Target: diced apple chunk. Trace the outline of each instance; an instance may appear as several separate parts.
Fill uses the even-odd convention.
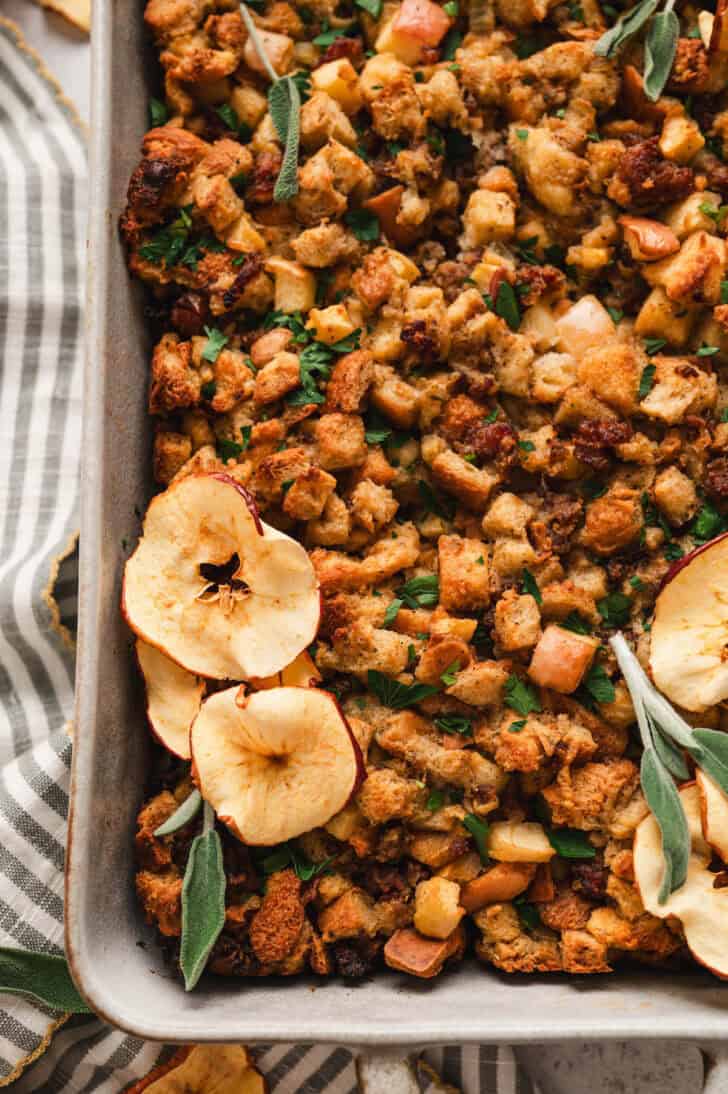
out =
[[[415,893],[415,902],[414,925],[419,932],[430,938],[445,939],[455,930],[466,911],[459,903],[460,887],[456,882],[440,877],[433,877],[418,884]]]
[[[541,824],[533,822],[500,821],[491,825],[488,837],[488,851],[491,857],[502,862],[515,862],[538,863],[549,861],[555,853]]]
[[[339,58],[321,65],[311,73],[311,81],[314,89],[325,92],[341,106],[345,113],[350,114],[356,113],[362,106],[363,100],[357,73],[348,58]]]
[[[543,687],[550,688],[563,694],[569,694],[576,690],[592,663],[599,644],[598,640],[592,637],[578,634],[553,624],[544,631],[534,651],[528,671],[530,677],[537,684]]]
[[[484,873],[462,886],[460,901],[467,912],[471,913],[479,910],[487,904],[510,901],[527,889],[535,874],[536,866],[532,863],[510,862],[499,862]]]

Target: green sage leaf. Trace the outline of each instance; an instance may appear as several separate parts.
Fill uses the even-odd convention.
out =
[[[300,116],[301,102],[298,86],[292,78],[287,76],[276,82],[269,91],[269,103],[277,87],[283,83],[288,100],[287,112],[281,105],[282,93],[276,92],[278,120],[274,117],[274,125],[284,141],[279,124],[286,118],[287,124],[285,131],[284,152],[283,160],[274,191],[274,199],[279,202],[290,201],[298,192],[298,160],[300,136]],[[270,111],[273,117],[273,106]]]
[[[655,101],[660,97],[669,77],[676,53],[680,30],[678,17],[671,9],[657,13],[650,22],[645,43],[645,65],[643,85],[645,93],[650,100]]]
[[[291,101],[287,83],[288,77],[283,77],[272,84],[268,92],[268,101],[270,113],[281,143],[285,146],[288,136],[291,106]]]
[[[675,778],[681,782],[690,779],[690,773],[684,759],[683,754],[674,742],[660,730],[659,726],[650,719],[652,731],[652,739],[655,750],[660,761]]]
[[[672,892],[680,888],[685,882],[690,851],[690,838],[686,820],[675,782],[670,774],[661,763],[654,749],[650,747],[643,752],[641,764],[641,784],[648,804],[660,828],[662,836],[662,849],[665,868],[658,897],[659,903],[664,903]]]
[[[180,964],[185,980],[185,990],[190,991],[197,983],[204,969],[210,953],[224,925],[225,919],[225,887],[226,883],[220,837],[214,828],[214,812],[207,802],[204,807],[203,832],[192,841],[182,888],[182,931],[180,955]]]
[[[65,957],[50,954],[26,951],[10,947],[0,947],[0,994],[5,993],[33,997],[52,1009],[64,1012],[79,1013],[91,1013],[90,1009],[78,992],[74,984]]]
[[[190,794],[171,816],[158,827],[153,833],[155,837],[167,835],[179,830],[195,817],[202,804],[202,798],[199,791],[195,789]]]
[[[625,41],[638,32],[650,17],[657,7],[658,0],[642,0],[637,5],[618,19],[615,24],[600,37],[593,50],[596,54],[607,57],[613,57]]]
[[[719,731],[701,728],[691,731],[694,739],[692,746],[688,750],[695,760],[718,784],[724,792],[728,793],[728,735]]]

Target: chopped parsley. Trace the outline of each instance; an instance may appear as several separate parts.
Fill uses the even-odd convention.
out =
[[[474,838],[479,855],[483,864],[488,864],[490,860],[488,849],[488,842],[489,826],[485,821],[470,812],[463,819],[463,825]]]
[[[324,19],[321,33],[312,40],[313,44],[320,47],[327,47],[332,44],[336,39],[346,36],[351,28],[350,27],[333,29],[329,27],[328,21]]]
[[[456,682],[457,674],[459,671],[461,666],[459,660],[454,660],[443,672],[440,676],[440,679],[445,687],[452,687]]]
[[[527,453],[534,451],[536,447],[533,441],[525,440],[519,440],[517,443],[519,449]]]
[[[462,35],[457,29],[453,27],[448,32],[442,43],[441,52],[442,50],[442,60],[447,61],[453,61],[455,58],[455,53],[462,41]]]
[[[506,281],[502,281],[498,288],[494,309],[495,313],[507,323],[511,330],[518,330],[521,320],[521,316],[516,294],[510,283]]]
[[[515,733],[521,732],[527,723],[527,719],[519,719],[511,722],[508,727],[508,732]]]
[[[522,583],[524,592],[531,595],[535,600],[537,604],[542,605],[542,597],[541,592],[533,575],[528,569],[524,568],[522,572]]]
[[[263,859],[261,865],[263,872],[266,876],[291,866],[299,879],[303,881],[308,881],[324,872],[333,860],[335,856],[330,857],[319,863],[312,863],[293,843],[285,843]]]
[[[719,352],[719,347],[714,345],[703,344],[698,349],[696,353],[697,357],[702,357],[713,356]]]
[[[373,19],[378,20],[380,17],[382,12],[383,0],[355,0],[356,6],[367,12]]]
[[[417,483],[418,489],[423,506],[429,512],[441,517],[446,520],[452,519],[455,507],[453,502],[449,499],[444,499],[435,491],[431,485],[424,480],[419,479]]]
[[[546,833],[551,845],[560,857],[568,859],[578,859],[595,858],[596,850],[589,840],[585,832],[570,828],[561,828],[559,829],[548,829]]]
[[[386,627],[390,626],[395,620],[402,605],[403,601],[398,598],[394,598],[387,607],[383,621],[383,626]]]
[[[641,401],[647,396],[653,387],[656,370],[656,365],[648,364],[643,368],[640,379],[638,391],[638,400]]]
[[[472,737],[473,733],[472,719],[466,716],[460,715],[444,715],[434,719],[434,724],[443,732],[447,734],[458,734],[462,736]]]
[[[720,304],[728,304],[728,280],[722,280],[720,283]]]
[[[505,686],[505,704],[521,715],[526,716],[532,712],[540,712],[542,708],[538,698],[532,688],[515,674],[510,674]]]
[[[522,894],[513,901],[514,905],[516,909],[520,923],[527,929],[532,930],[538,928],[541,924],[541,918],[537,906],[527,900]]]
[[[701,508],[690,527],[690,534],[699,542],[706,542],[725,530],[726,524],[725,518],[715,509],[711,503],[707,502]]]
[[[563,628],[578,634],[587,635],[591,633],[591,626],[580,617],[576,611],[571,611],[567,616],[559,625]]]
[[[615,697],[615,690],[611,680],[601,665],[595,664],[590,668],[583,681],[583,686],[596,703],[610,703],[614,701]]]
[[[607,307],[607,311],[614,324],[617,325],[620,323],[624,316],[624,312],[622,310],[612,307]]]
[[[445,794],[439,790],[435,789],[431,791],[426,803],[427,810],[434,812],[439,810],[445,805]]]
[[[631,602],[629,598],[619,591],[614,591],[597,603],[597,608],[606,626],[617,628],[625,626],[629,622]]]
[[[218,438],[216,446],[218,455],[225,463],[233,459],[237,459],[240,454],[244,451],[245,446],[234,441],[224,438]]]
[[[516,135],[520,141],[525,141],[528,139],[528,130],[519,128],[515,130]]]
[[[432,685],[417,683],[410,685],[402,683],[389,677],[377,670],[370,670],[367,675],[368,687],[380,701],[384,705],[394,710],[400,710],[413,705],[437,693],[438,688]]]
[[[206,326],[204,328],[207,340],[201,354],[202,359],[213,364],[217,361],[219,355],[222,350],[227,344],[229,340],[219,329]]]
[[[684,556],[684,552],[680,546],[674,542],[666,544],[663,551],[664,558],[669,561],[676,561]]]
[[[644,339],[645,350],[648,355],[653,355],[659,352],[667,344],[667,340],[659,337],[648,337]]]
[[[607,493],[607,485],[595,478],[585,479],[581,484],[581,492],[587,500],[595,500]]]
[[[359,241],[364,242],[372,242],[378,240],[380,233],[380,226],[379,219],[375,213],[364,209],[348,211],[344,218],[345,222]]]
[[[424,575],[411,579],[396,590],[396,594],[404,605],[412,610],[437,606],[439,598],[439,581],[437,575]]]
[[[152,127],[157,127],[165,125],[168,119],[168,111],[165,103],[156,98],[151,97],[149,101],[149,110],[150,122]]]

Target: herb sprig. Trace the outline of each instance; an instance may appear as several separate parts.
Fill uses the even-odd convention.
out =
[[[187,863],[182,889],[182,927],[180,957],[180,965],[185,981],[185,990],[190,991],[197,983],[204,969],[211,951],[224,925],[225,919],[225,897],[226,877],[224,871],[221,840],[214,827],[214,811],[206,801],[204,805],[202,832],[192,842]]]
[[[667,0],[664,9],[654,14],[661,0],[640,0],[635,6],[618,18],[614,25],[601,36],[594,48],[596,54],[611,58],[615,56],[623,45],[648,24],[645,43],[644,91],[651,101],[657,101],[662,93],[669,77],[675,57],[680,30],[678,19],[673,10],[674,0]]]
[[[272,82],[268,94],[268,101],[271,117],[284,149],[283,159],[274,189],[274,199],[278,202],[286,202],[295,197],[298,192],[298,159],[300,140],[300,125],[301,97],[299,87],[294,76],[278,76],[269,58],[250,12],[245,3],[240,3],[241,13],[252,42]]]
[[[715,780],[724,792],[728,792],[728,738],[724,733],[704,728],[692,729],[650,682],[621,633],[609,640],[632,698],[644,751],[641,763],[641,783],[645,798],[661,830],[664,871],[658,898],[661,904],[685,883],[690,852],[690,835],[675,781],[688,779],[689,772],[682,754],[686,751],[696,764]]]

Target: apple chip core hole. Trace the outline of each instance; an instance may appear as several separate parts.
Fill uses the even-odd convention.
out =
[[[236,551],[226,562],[221,564],[209,563],[199,563],[199,574],[207,586],[206,590],[207,594],[218,592],[221,587],[227,587],[234,592],[249,592],[250,588],[247,583],[235,576],[240,568],[240,558]]]

